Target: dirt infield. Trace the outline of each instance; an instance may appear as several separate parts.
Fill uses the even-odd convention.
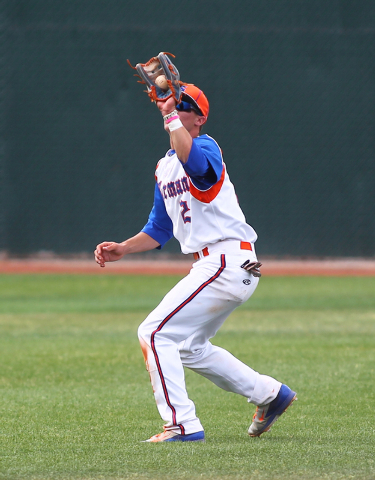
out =
[[[122,260],[118,262],[107,264],[106,268],[101,268],[92,260],[54,258],[50,259],[30,259],[0,258],[0,274],[81,274],[114,275],[184,275],[188,273],[194,260],[192,258],[187,260],[165,259],[161,261],[152,259]],[[346,259],[335,259],[309,260],[293,259],[289,260],[261,259],[263,263],[262,274],[269,276],[375,276],[375,259],[361,259],[350,258]]]

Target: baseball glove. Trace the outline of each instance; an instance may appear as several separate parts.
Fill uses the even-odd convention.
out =
[[[181,96],[181,85],[179,72],[168,56],[168,55],[174,57],[174,55],[166,52],[161,52],[155,57],[153,57],[145,63],[138,63],[134,68],[131,64],[129,60],[127,60],[129,65],[138,72],[135,76],[138,76],[141,80],[138,82],[147,85],[147,92],[152,102],[153,101],[165,101],[172,96],[179,104]]]

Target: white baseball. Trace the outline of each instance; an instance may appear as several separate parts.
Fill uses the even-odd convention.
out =
[[[155,84],[160,88],[165,91],[168,90],[169,87],[168,86],[167,80],[165,76],[166,75],[159,75],[155,80]]]

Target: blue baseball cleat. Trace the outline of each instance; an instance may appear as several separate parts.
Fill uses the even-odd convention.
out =
[[[283,384],[281,387],[279,392],[275,399],[268,404],[257,407],[256,411],[253,417],[253,421],[249,428],[248,432],[251,437],[258,437],[263,433],[268,431],[275,422],[297,398],[296,396],[296,392],[292,391],[289,387]]]
[[[204,431],[200,431],[195,433],[182,435],[175,432],[167,430],[159,434],[155,435],[149,439],[143,442],[173,442],[177,441],[178,442],[204,442],[205,438]]]

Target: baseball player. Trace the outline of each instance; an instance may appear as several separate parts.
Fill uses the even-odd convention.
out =
[[[147,442],[193,441],[202,442],[205,438],[204,429],[196,413],[194,404],[189,398],[185,387],[184,366],[205,377],[224,390],[241,395],[257,406],[248,434],[256,437],[269,430],[271,426],[296,398],[296,393],[272,377],[258,373],[222,348],[212,345],[210,341],[232,311],[251,297],[258,284],[260,272],[254,246],[257,236],[253,228],[247,224],[239,205],[223,159],[221,149],[213,138],[200,132],[208,117],[210,104],[201,89],[191,84],[184,84],[179,102],[173,97],[156,103],[164,119],[164,128],[169,135],[171,147],[156,166],[154,203],[146,225],[137,235],[120,243],[106,242],[98,244],[94,253],[96,262],[103,268],[107,262],[115,261],[126,255],[162,247],[173,236],[180,242],[182,254],[194,254],[195,261],[189,274],[178,283],[140,325],[138,335],[150,377],[158,410],[165,423],[163,432],[151,437]]]

